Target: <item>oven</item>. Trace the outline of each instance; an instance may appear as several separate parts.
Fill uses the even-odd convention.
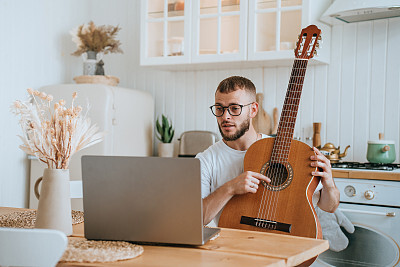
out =
[[[353,224],[355,227],[355,233],[349,234],[343,227],[342,230],[349,240],[349,244],[347,248],[339,252],[329,250],[321,254],[313,265],[313,267],[326,266],[400,266],[400,181],[391,181],[385,180],[385,174],[390,172],[393,178],[396,173],[400,176],[400,169],[395,168],[389,169],[384,169],[370,170],[363,167],[361,173],[359,169],[356,176],[360,177],[364,173],[368,179],[338,178],[334,178],[336,185],[340,191],[340,203],[339,208]],[[377,179],[371,179],[372,176]]]

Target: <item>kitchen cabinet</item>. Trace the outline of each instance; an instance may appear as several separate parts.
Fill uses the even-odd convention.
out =
[[[205,63],[217,63],[212,65],[207,64],[207,68],[226,66],[234,66],[236,62],[242,67],[252,67],[278,65],[291,65],[294,57],[293,52],[298,36],[302,28],[310,24],[316,24],[321,30],[329,45],[331,27],[317,21],[330,3],[330,0],[194,0],[190,1],[178,0],[141,0],[141,65],[161,66],[165,65],[182,66],[186,69],[189,65],[193,69],[204,67]],[[325,46],[311,61],[321,63],[329,63],[329,46]]]
[[[141,0],[141,58],[140,56],[141,65],[151,65],[174,64],[190,63],[191,60],[190,56],[191,32],[191,1],[151,0]]]
[[[331,27],[318,21],[321,14],[329,7],[330,0],[249,0],[249,22],[248,45],[248,61],[267,60],[284,60],[293,58],[293,50],[296,46],[297,39],[301,29],[311,24],[317,25],[321,30],[324,43],[330,44]],[[311,61],[322,63],[329,63],[329,45],[323,46],[320,45],[320,49],[318,49],[317,54]]]

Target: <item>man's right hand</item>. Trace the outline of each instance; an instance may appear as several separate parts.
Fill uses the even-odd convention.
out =
[[[220,187],[208,196],[203,199],[203,216],[204,224],[208,224],[218,213],[225,205],[235,194],[256,193],[261,180],[262,180],[268,183],[272,181],[269,178],[259,173],[250,171],[246,171],[230,181],[226,183]]]
[[[231,189],[231,191],[232,195],[250,193],[256,193],[261,180],[266,181],[264,182],[270,183],[271,181],[269,178],[259,173],[250,171],[246,171],[238,176],[232,180],[228,182]]]

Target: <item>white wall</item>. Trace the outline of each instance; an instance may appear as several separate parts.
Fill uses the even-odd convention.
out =
[[[73,83],[72,78],[82,73],[82,59],[69,55],[75,48],[68,31],[93,19],[96,24],[118,24],[123,28],[118,36],[122,43],[123,54],[106,55],[104,59],[106,73],[120,77],[120,86],[141,89],[151,92],[155,98],[157,115],[164,113],[171,117],[176,128],[176,139],[185,130],[211,130],[217,132],[215,120],[208,108],[214,102],[213,95],[218,82],[231,75],[242,75],[251,79],[261,93],[265,93],[264,106],[270,115],[274,106],[281,109],[290,73],[290,67],[208,71],[167,72],[139,66],[140,0],[121,0],[117,1],[101,0],[82,1],[76,0],[63,1],[59,0],[0,0],[0,24],[2,28],[0,47],[0,120],[2,132],[0,136],[0,161],[2,172],[0,176],[0,206],[27,207],[27,198],[29,165],[25,155],[18,148],[20,142],[16,135],[20,133],[16,117],[8,111],[13,100],[26,98],[26,88],[31,87],[36,89],[44,85],[60,83]],[[322,143],[331,142],[342,147],[352,145],[346,160],[366,161],[365,155],[368,140],[377,138],[379,132],[384,132],[387,139],[394,140],[399,151],[400,83],[400,54],[397,50],[400,39],[400,18],[334,26],[332,33],[332,60],[329,66],[308,66],[300,110],[296,126],[295,135],[303,138],[312,136],[312,121],[322,121]],[[397,151],[397,163],[400,156]]]
[[[76,0],[66,3],[58,1],[1,0],[0,5],[0,23],[2,31],[0,45],[0,121],[1,125],[0,144],[1,149],[0,158],[1,169],[0,184],[0,205],[22,207],[27,206],[28,178],[29,167],[26,155],[17,147],[21,143],[16,134],[21,134],[17,118],[9,110],[10,105],[17,99],[25,99],[27,95],[26,88],[30,87],[37,88],[43,85],[70,81],[75,71],[74,67],[79,60],[69,55],[74,50],[68,32],[72,28],[86,16],[88,6],[86,2]]]
[[[147,80],[152,81],[157,73],[151,70],[139,69],[139,0],[121,0],[117,1],[97,0],[84,1],[76,0],[63,1],[59,0],[0,0],[0,25],[2,29],[0,40],[0,113],[1,132],[0,137],[0,165],[1,169],[0,182],[0,206],[28,207],[29,163],[26,156],[18,147],[21,143],[17,135],[21,133],[17,118],[9,110],[10,105],[17,99],[23,99],[27,97],[26,89],[30,87],[37,89],[44,85],[64,83],[74,83],[72,78],[82,74],[82,58],[69,55],[76,49],[69,32],[74,28],[93,19],[97,25],[105,24],[120,25],[122,29],[118,36],[122,43],[123,54],[113,54],[104,56],[106,74],[114,75],[120,78],[120,85],[129,88],[143,88]]]

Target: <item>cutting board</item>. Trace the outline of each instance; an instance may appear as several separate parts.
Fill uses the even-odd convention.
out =
[[[256,100],[259,105],[259,109],[257,114],[255,118],[253,120],[254,127],[255,129],[258,133],[262,133],[267,135],[271,134],[272,130],[272,123],[271,118],[268,113],[264,110],[263,105],[264,96],[263,93],[258,93],[256,96]]]

